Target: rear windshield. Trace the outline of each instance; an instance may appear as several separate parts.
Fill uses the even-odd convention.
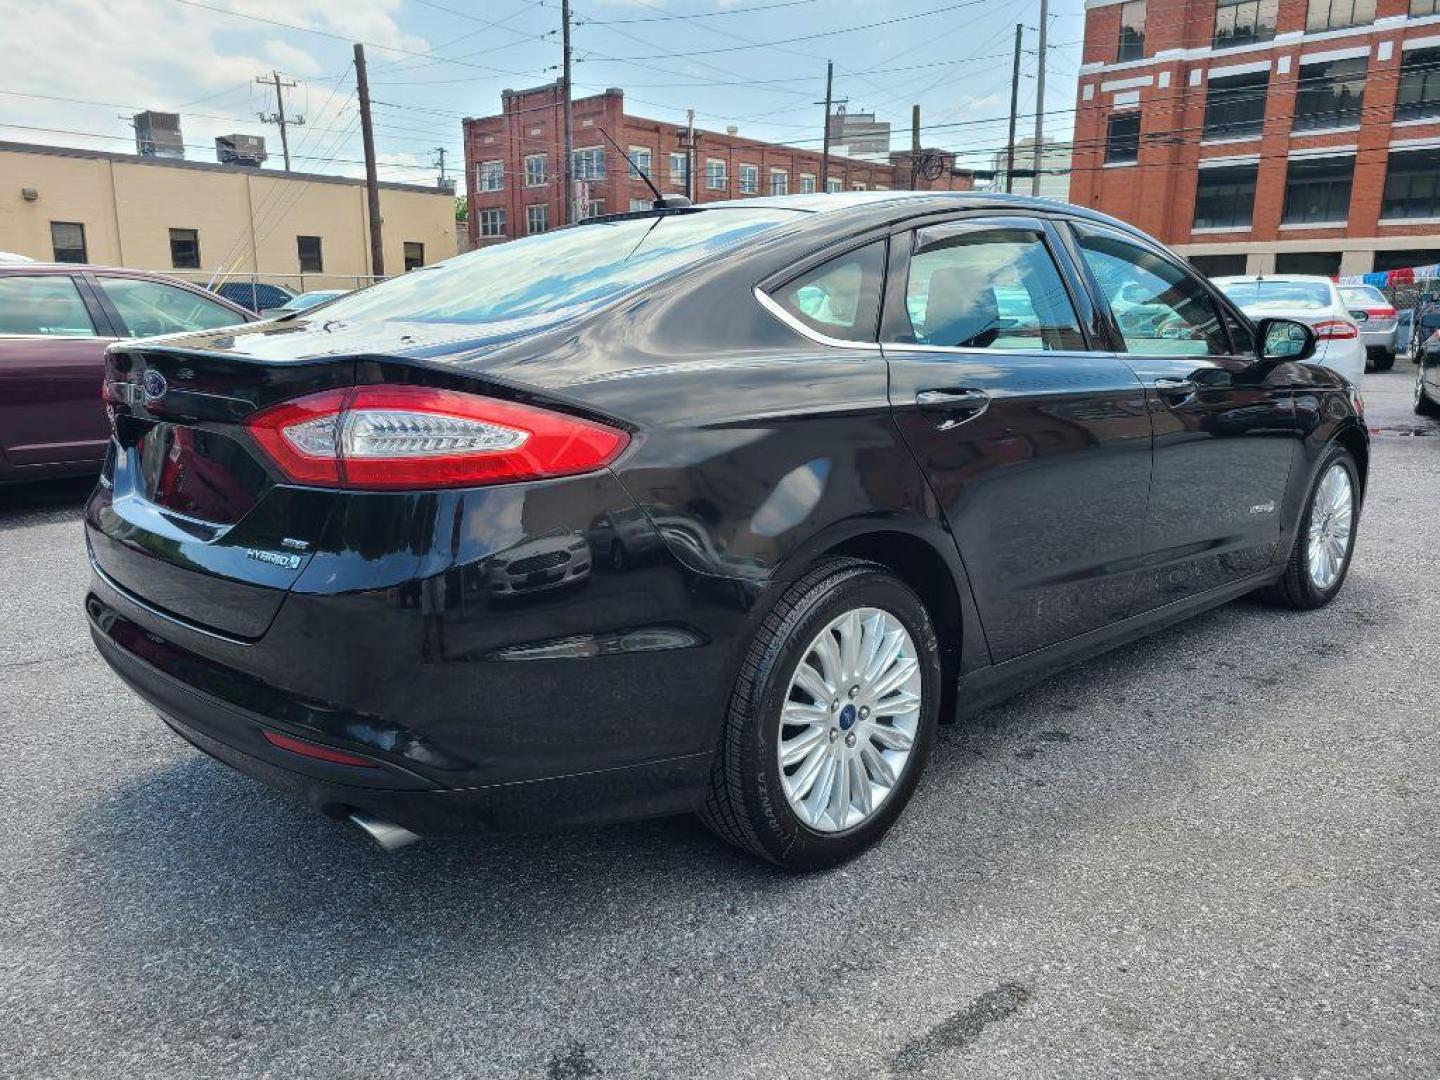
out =
[[[334,320],[389,320],[447,323],[485,323],[545,314],[599,303],[797,218],[795,211],[759,207],[727,209],[590,223],[483,248],[427,268],[417,269],[329,305],[323,315]]]
[[[1379,306],[1388,306],[1389,303],[1381,293],[1374,286],[1355,286],[1340,288],[1341,295],[1347,305],[1364,306],[1368,305]]]
[[[1325,310],[1332,306],[1330,286],[1316,282],[1272,281],[1233,281],[1219,284],[1223,292],[1243,308],[1268,307],[1309,310]]]

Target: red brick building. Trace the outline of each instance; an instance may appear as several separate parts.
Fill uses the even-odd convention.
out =
[[[1440,262],[1440,3],[1432,0],[1087,0],[1084,52],[1079,83],[1070,199],[1131,222],[1176,247],[1210,273],[1252,272],[1357,273]]]
[[[761,195],[820,192],[821,153],[741,137],[735,129],[722,133],[696,129],[694,152],[687,153],[686,126],[626,115],[622,90],[612,88],[599,95],[573,101],[574,195],[582,214],[596,215],[648,208],[653,197],[625,157],[646,170],[664,194],[691,194],[697,203]],[[504,91],[501,115],[464,120],[469,229],[472,245],[498,242],[564,225],[562,94],[558,83],[526,91]],[[829,181],[831,191],[899,189],[912,186],[909,151],[878,161],[830,156]],[[925,151],[938,167],[939,177],[917,182],[924,189],[969,190],[974,186],[971,173],[955,169],[953,153]],[[602,130],[626,151],[623,157],[601,134]],[[693,169],[693,191],[687,178]]]

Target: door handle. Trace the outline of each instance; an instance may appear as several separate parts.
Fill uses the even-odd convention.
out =
[[[1159,377],[1154,380],[1153,385],[1157,392],[1166,396],[1178,396],[1183,397],[1191,395],[1197,392],[1199,388],[1197,383],[1191,378]]]
[[[991,398],[985,391],[973,388],[935,388],[917,392],[915,401],[919,408],[940,414],[934,421],[937,428],[943,432],[981,414],[988,406]]]

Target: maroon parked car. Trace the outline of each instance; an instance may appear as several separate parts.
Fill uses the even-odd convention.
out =
[[[156,273],[69,264],[20,263],[0,265],[0,484],[99,472],[109,438],[109,425],[101,395],[106,347],[117,339],[202,330],[254,320],[254,314],[204,289]]]

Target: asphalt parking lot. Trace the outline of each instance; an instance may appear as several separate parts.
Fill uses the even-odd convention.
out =
[[[865,1077],[1433,1077],[1440,1074],[1440,693],[1440,427],[1410,415],[1411,366],[1403,361],[1365,384],[1375,438],[1372,482],[1353,570],[1343,595],[1322,613],[1285,613],[1241,601],[1051,680],[962,727],[945,727],[930,770],[905,818],[881,848],[828,876],[790,878],[732,852],[687,819],[537,837],[426,843],[387,856],[361,837],[208,760],[171,735],[94,655],[79,608],[87,573],[78,519],[86,485],[0,492],[5,601],[0,653],[0,1075],[34,1077]]]

